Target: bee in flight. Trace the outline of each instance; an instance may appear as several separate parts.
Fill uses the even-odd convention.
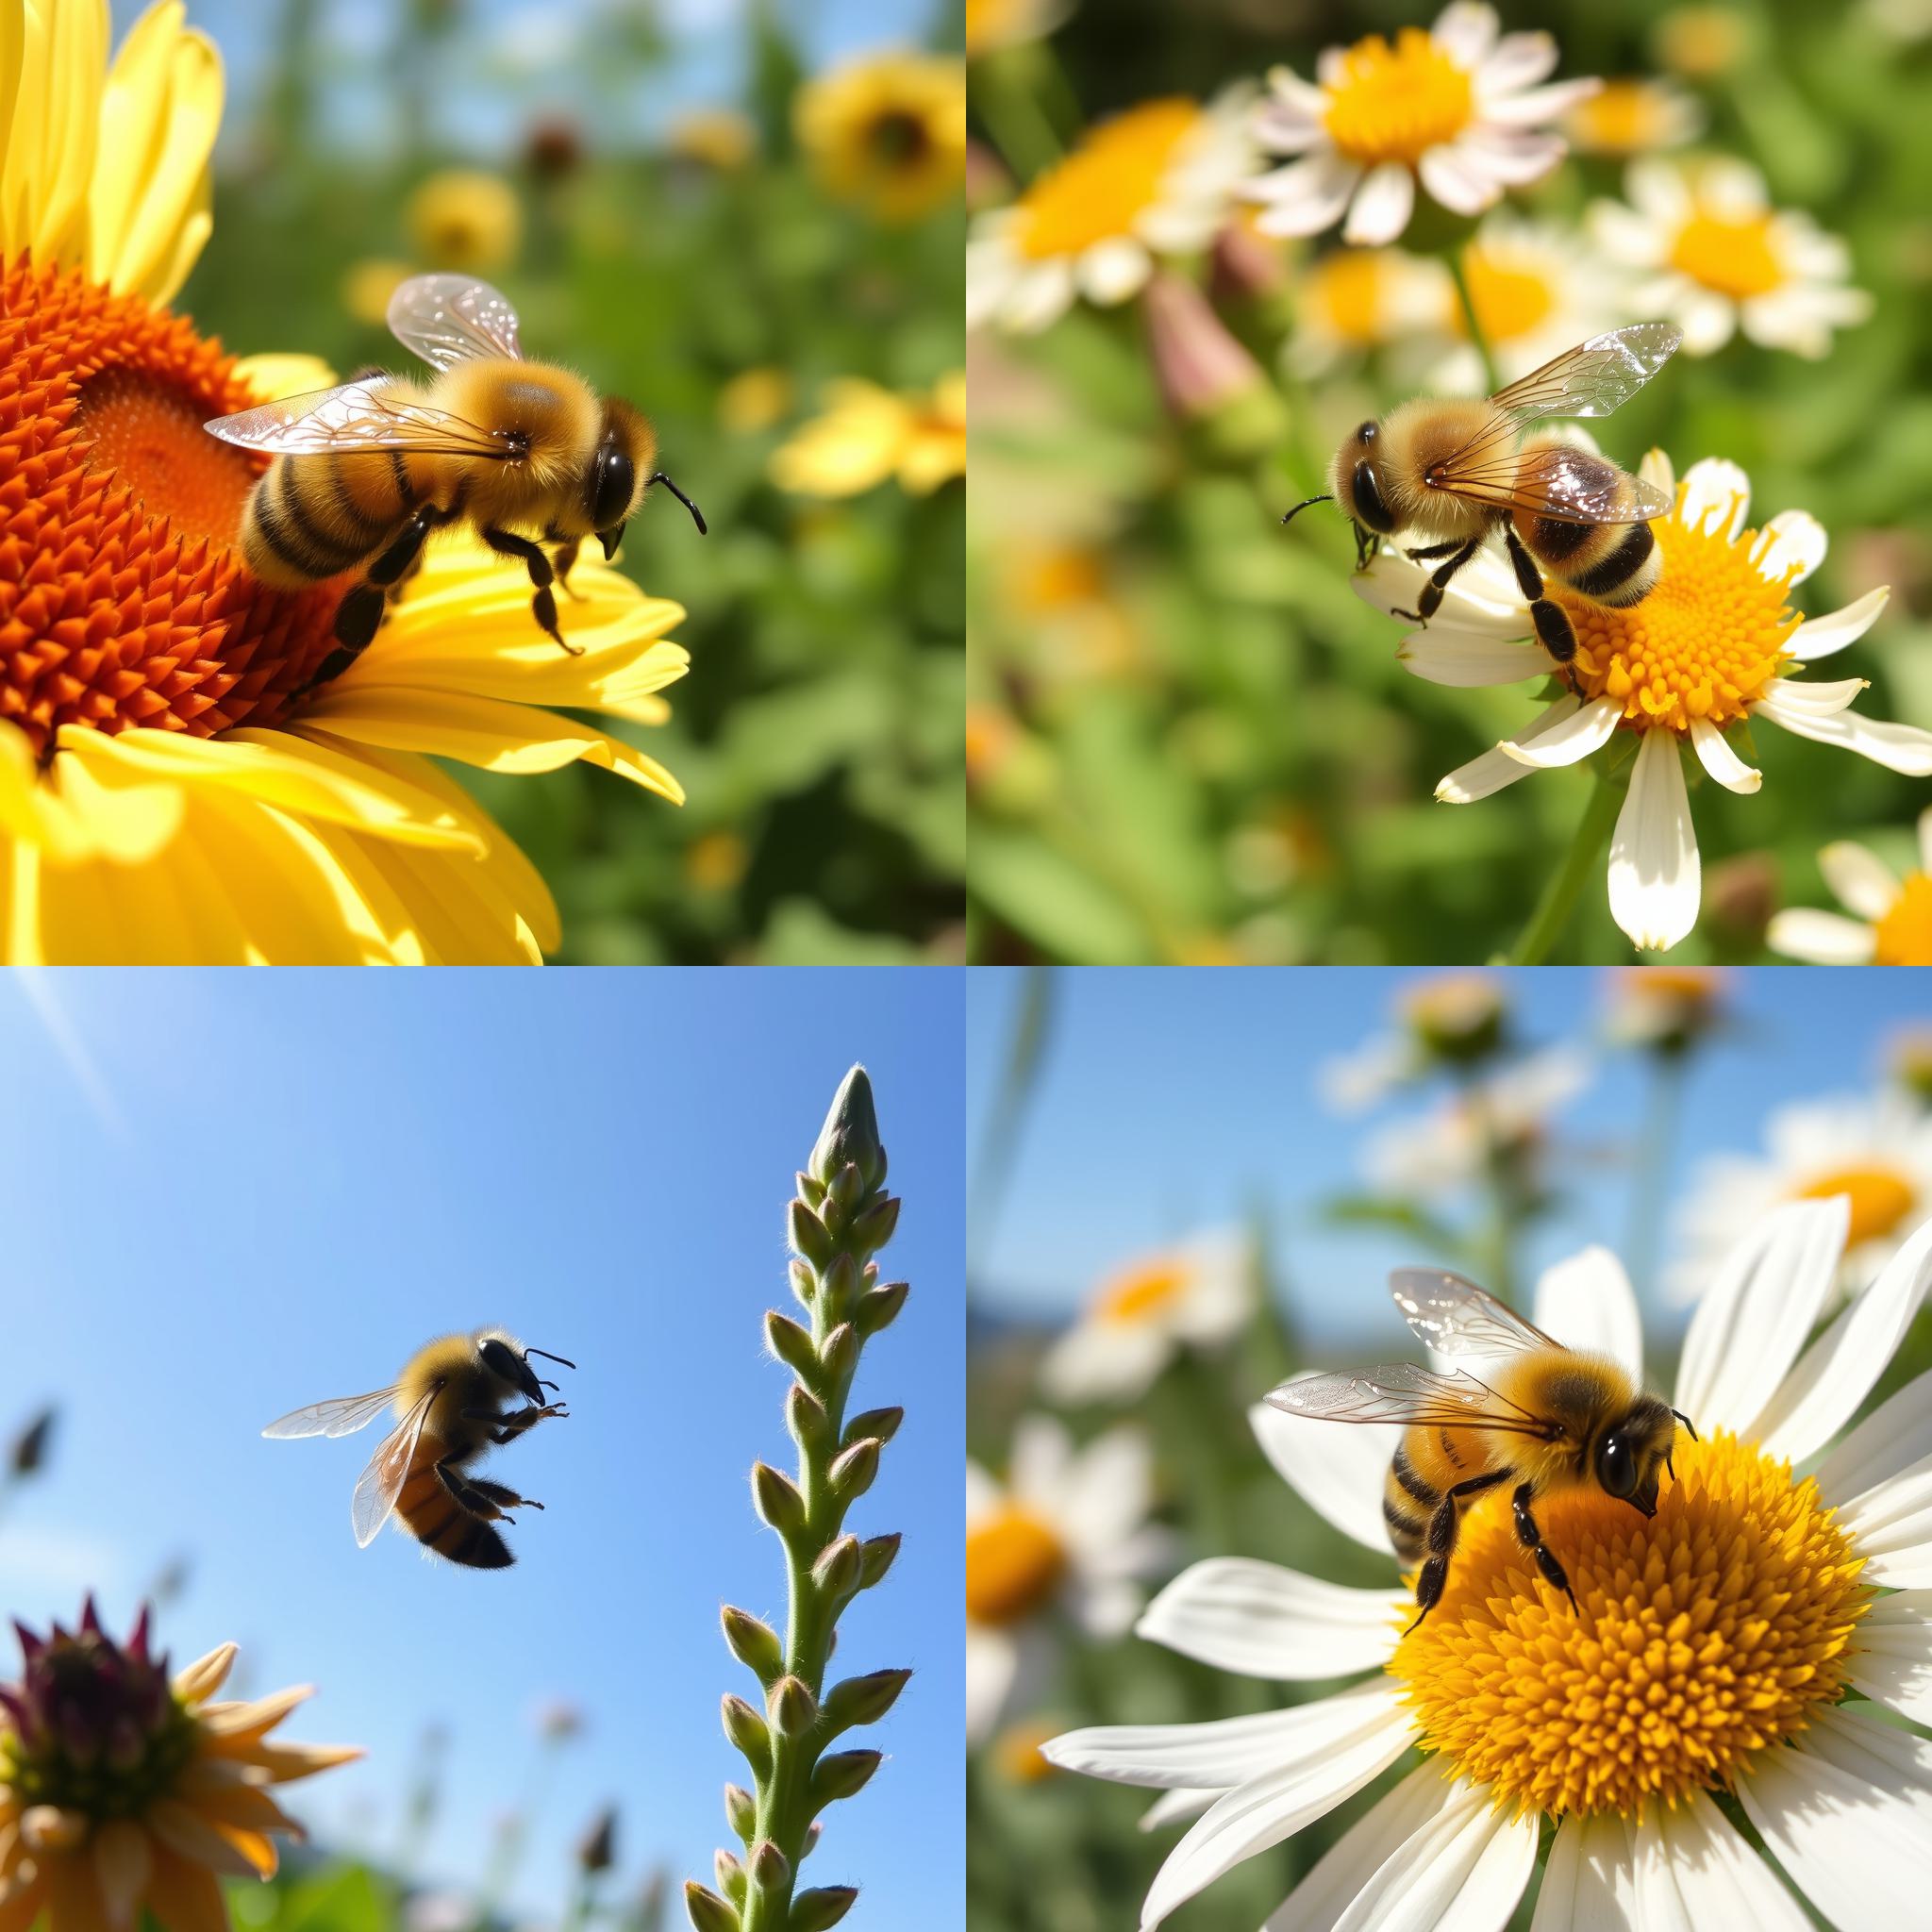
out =
[[[1383,1513],[1396,1555],[1407,1567],[1421,1562],[1414,1629],[1442,1595],[1463,1508],[1477,1496],[1511,1483],[1514,1526],[1544,1579],[1577,1607],[1566,1572],[1543,1541],[1532,1509],[1539,1496],[1591,1486],[1650,1517],[1656,1513],[1659,1470],[1670,1470],[1677,1423],[1696,1441],[1690,1420],[1638,1386],[1611,1357],[1568,1350],[1471,1281],[1445,1271],[1407,1268],[1391,1275],[1391,1297],[1417,1336],[1441,1356],[1486,1357],[1484,1382],[1462,1369],[1446,1374],[1407,1363],[1283,1383],[1266,1400],[1286,1413],[1321,1420],[1407,1424],[1385,1483]]]
[[[1672,325],[1648,322],[1599,334],[1486,399],[1413,399],[1380,420],[1364,421],[1341,445],[1329,468],[1330,491],[1294,507],[1284,523],[1313,503],[1335,499],[1356,526],[1358,567],[1365,567],[1380,538],[1404,531],[1429,540],[1406,553],[1412,561],[1440,563],[1422,588],[1416,610],[1394,613],[1424,625],[1440,608],[1447,585],[1499,528],[1541,644],[1560,666],[1574,658],[1577,641],[1567,612],[1545,595],[1545,575],[1588,600],[1614,608],[1634,607],[1657,587],[1662,564],[1649,523],[1672,508],[1668,495],[1604,458],[1546,435],[1523,439],[1526,426],[1550,417],[1605,417],[1649,381],[1679,346],[1682,334]]]
[[[439,372],[427,385],[383,373],[212,420],[204,426],[216,438],[277,458],[250,491],[241,539],[248,568],[272,588],[299,590],[353,570],[362,577],[343,597],[333,621],[336,644],[304,690],[339,676],[375,636],[389,594],[418,563],[425,540],[439,526],[467,518],[492,550],[524,562],[535,591],[530,604],[537,624],[564,648],[551,584],[567,581],[582,540],[594,533],[609,558],[650,484],[661,482],[690,511],[701,535],[708,527],[696,507],[663,472],[655,470],[656,435],[647,418],[620,397],[599,398],[580,377],[558,366],[524,359],[515,310],[495,288],[459,275],[429,275],[406,280],[391,297],[387,317],[393,335]],[[538,532],[553,552],[518,531]]]
[[[492,1327],[437,1339],[413,1355],[394,1385],[366,1394],[316,1403],[284,1416],[261,1431],[269,1439],[355,1434],[391,1408],[400,1420],[375,1450],[353,1491],[352,1519],[358,1546],[368,1547],[393,1511],[424,1547],[458,1564],[485,1569],[508,1567],[515,1559],[494,1524],[515,1508],[543,1507],[500,1485],[463,1473],[490,1445],[509,1443],[544,1419],[568,1416],[567,1407],[544,1401],[543,1390],[558,1387],[536,1376],[527,1360],[532,1354],[575,1368],[567,1359],[521,1345],[504,1330]]]

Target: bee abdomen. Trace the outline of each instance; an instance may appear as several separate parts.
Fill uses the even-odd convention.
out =
[[[400,517],[374,515],[344,487],[336,456],[279,458],[251,490],[243,518],[242,549],[250,569],[267,584],[288,587],[321,581],[346,572],[379,549]]]
[[[1650,592],[1660,575],[1661,557],[1649,523],[1602,526],[1600,553],[1589,561],[1580,554],[1576,563],[1558,573],[1573,590],[1592,600],[1615,608],[1633,606]]]
[[[1419,1560],[1424,1550],[1428,1519],[1441,1494],[1417,1472],[1404,1445],[1398,1444],[1385,1486],[1383,1515],[1397,1557],[1406,1563]]]

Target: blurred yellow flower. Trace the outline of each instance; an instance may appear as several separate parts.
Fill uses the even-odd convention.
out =
[[[145,1609],[123,1645],[105,1635],[90,1597],[77,1630],[41,1638],[18,1625],[25,1660],[22,1681],[0,1690],[0,1929],[26,1932],[43,1913],[58,1932],[126,1932],[149,1910],[172,1932],[227,1932],[221,1875],[269,1878],[277,1869],[276,1835],[301,1836],[301,1828],[270,1796],[268,1789],[358,1758],[361,1750],[270,1742],[269,1733],[310,1692],[298,1688],[252,1703],[215,1702],[238,1651],[227,1642],[170,1679],[165,1658],[151,1657]]]
[[[965,47],[969,58],[975,58],[1006,47],[1044,38],[1065,20],[1072,9],[1072,0],[965,0]]]
[[[208,160],[223,92],[218,58],[175,0],[149,8],[106,74],[106,0],[62,0],[48,32],[28,32],[27,0],[0,0],[0,44],[19,57],[0,76],[8,154],[0,214],[0,955],[16,963],[535,961],[559,939],[551,895],[523,855],[432,759],[440,757],[500,772],[537,772],[586,758],[675,800],[676,781],[634,748],[549,707],[661,722],[660,688],[684,673],[686,654],[663,639],[683,614],[603,565],[579,565],[561,621],[584,655],[568,658],[529,625],[527,585],[473,538],[436,544],[373,646],[341,677],[306,696],[305,681],[328,652],[341,580],[295,594],[270,591],[245,571],[236,541],[242,505],[263,464],[203,433],[206,419],[329,379],[309,358],[235,361],[166,309],[208,236]]]
[[[515,258],[521,242],[523,223],[519,199],[508,183],[496,175],[477,170],[450,169],[430,175],[410,195],[406,211],[407,225],[423,258],[436,268],[486,274],[501,269]]]
[[[763,366],[743,371],[726,382],[719,391],[716,407],[718,425],[733,434],[755,434],[771,426],[793,408],[796,387],[789,371],[777,367]]]
[[[794,133],[829,193],[861,205],[881,220],[896,223],[915,219],[951,201],[962,192],[965,159],[965,87],[962,62],[939,57],[885,52],[851,61],[802,85],[794,104]]]
[[[962,371],[942,377],[932,392],[894,392],[858,377],[828,383],[824,393],[826,412],[808,423],[771,457],[770,475],[779,488],[795,492],[832,497],[861,493],[895,475],[908,494],[926,495],[966,470],[966,378]]]
[[[1059,1774],[1058,1767],[1041,1755],[1041,1747],[1065,1727],[1061,1721],[1031,1718],[1008,1725],[991,1741],[988,1756],[996,1772],[1011,1784],[1031,1784],[1043,1782]]]
[[[1297,285],[1296,325],[1283,358],[1291,372],[1304,379],[1314,378],[1389,343],[1444,325],[1455,305],[1453,286],[1441,262],[1391,247],[1332,250],[1309,265]]]
[[[1644,77],[1626,77],[1606,80],[1600,92],[1574,104],[1566,117],[1563,129],[1577,152],[1624,157],[1681,146],[1700,134],[1706,121],[1703,108],[1696,99],[1669,81]]]
[[[408,263],[390,258],[366,258],[353,263],[341,277],[341,291],[343,306],[356,320],[371,327],[385,327],[390,300],[398,287],[414,272]]]
[[[757,127],[748,116],[734,108],[693,108],[674,119],[664,136],[664,150],[671,158],[700,163],[721,172],[733,172],[744,166],[758,151]]]
[[[1696,5],[1678,8],[1659,18],[1651,33],[1652,50],[1660,64],[1687,77],[1699,80],[1714,79],[1737,67],[1751,48],[1753,24],[1738,7],[1721,5]]]

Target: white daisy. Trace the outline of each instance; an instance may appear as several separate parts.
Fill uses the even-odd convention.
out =
[[[1276,1712],[1205,1723],[1076,1730],[1044,1747],[1061,1767],[1168,1792],[1167,1816],[1202,1813],[1163,1863],[1141,1909],[1151,1928],[1233,1867],[1330,1812],[1416,1746],[1429,1754],[1324,1854],[1268,1924],[1268,1932],[1336,1932],[1340,1927],[1502,1927],[1533,1881],[1544,1819],[1556,1825],[1534,1909],[1538,1928],[1740,1926],[1803,1932],[1807,1913],[1712,1795],[1728,1792],[1804,1898],[1841,1932],[1916,1924],[1932,1890],[1932,1744],[1883,1717],[1932,1721],[1932,1374],[1922,1375],[1830,1446],[1880,1374],[1932,1282],[1932,1227],[1923,1231],[1808,1349],[1803,1343],[1830,1291],[1846,1223],[1842,1201],[1785,1207],[1752,1231],[1693,1317],[1672,1401],[1694,1421],[1701,1441],[1679,1438],[1655,1517],[1645,1520],[1596,1489],[1544,1499],[1538,1520],[1566,1567],[1581,1613],[1539,1581],[1500,1490],[1467,1509],[1444,1597],[1411,1635],[1406,1591],[1346,1589],[1268,1563],[1222,1557],[1189,1568],[1149,1607],[1141,1632],[1191,1657],[1241,1674],[1291,1682],[1373,1672],[1356,1687]],[[1251,1417],[1268,1457],[1314,1508],[1392,1564],[1379,1503],[1397,1430],[1298,1418],[1261,1405]],[[1543,1277],[1533,1318],[1561,1340],[1639,1364],[1636,1299],[1613,1257],[1592,1249]],[[1878,1717],[1841,1702],[1848,1692],[1888,1708]]]
[[[1298,379],[1312,381],[1390,344],[1443,328],[1457,298],[1448,273],[1440,261],[1391,248],[1333,250],[1310,263],[1295,281],[1294,329],[1283,351],[1284,367]]]
[[[1898,1091],[1882,1090],[1869,1094],[1844,1094],[1785,1106],[1770,1115],[1762,1156],[1715,1155],[1701,1162],[1676,1218],[1680,1259],[1666,1275],[1667,1291],[1679,1305],[1693,1300],[1715,1279],[1726,1253],[1744,1231],[1783,1202],[1842,1196],[1849,1202],[1850,1225],[1840,1286],[1848,1292],[1862,1288],[1932,1216],[1932,1116],[1915,1097]]]
[[[1678,1056],[1726,1023],[1726,975],[1720,969],[1647,966],[1619,969],[1614,974],[1604,1024],[1607,1038],[1618,1044],[1647,1049],[1668,1057]]]
[[[1076,1451],[1067,1430],[1050,1419],[1031,1415],[1016,1425],[1006,1487],[969,1459],[966,1489],[966,1714],[968,1741],[978,1743],[991,1734],[1008,1709],[1033,1693],[1050,1677],[1057,1643],[1052,1612],[1062,1612],[1096,1638],[1118,1637],[1129,1628],[1144,1596],[1139,1582],[1159,1566],[1168,1544],[1164,1535],[1145,1525],[1153,1496],[1152,1457],[1146,1436],[1131,1426],[1115,1427]]]
[[[1169,1362],[1185,1347],[1214,1348],[1230,1341],[1245,1327],[1257,1306],[1259,1283],[1254,1243],[1243,1234],[1224,1231],[1201,1235],[1174,1248],[1136,1257],[1104,1281],[1077,1322],[1054,1344],[1040,1367],[1041,1387],[1051,1399],[1063,1404],[1129,1401],[1144,1392]]]
[[[1611,842],[1608,875],[1611,914],[1637,947],[1665,949],[1691,931],[1700,906],[1700,865],[1679,753],[1693,751],[1709,777],[1738,793],[1756,792],[1762,774],[1745,762],[1725,731],[1739,723],[1765,721],[1911,775],[1932,775],[1932,732],[1862,718],[1849,709],[1867,681],[1803,682],[1790,675],[1859,639],[1882,611],[1889,592],[1880,586],[1841,609],[1805,621],[1786,604],[1789,591],[1814,572],[1827,549],[1824,528],[1804,510],[1782,510],[1759,531],[1744,528],[1750,481],[1733,462],[1706,458],[1677,483],[1668,458],[1654,450],[1640,467],[1642,477],[1675,496],[1673,514],[1651,525],[1664,559],[1659,585],[1638,605],[1620,610],[1587,601],[1552,581],[1545,592],[1570,615],[1579,644],[1570,669],[1581,694],[1562,695],[1515,737],[1444,777],[1437,798],[1458,805],[1484,798],[1534,770],[1577,763],[1627,731],[1637,739],[1628,789]],[[1548,677],[1554,663],[1539,643],[1510,566],[1491,545],[1453,579],[1437,618],[1407,636],[1397,655],[1415,675],[1443,685],[1481,686]],[[1354,583],[1366,601],[1391,614],[1412,609],[1427,570],[1390,545]]]
[[[1038,176],[1011,205],[978,216],[967,246],[967,321],[969,327],[990,323],[1021,334],[1044,329],[1079,297],[1103,307],[1125,302],[1146,284],[1158,257],[1190,254],[1206,247],[1225,219],[1237,186],[1253,172],[1257,158],[1247,128],[1250,92],[1234,88],[1206,107],[1180,97],[1146,102],[1087,129],[1074,150]]]
[[[1932,808],[1918,820],[1919,866],[1900,877],[1869,849],[1850,841],[1836,841],[1819,852],[1818,862],[1825,883],[1856,918],[1809,908],[1788,908],[1772,917],[1765,939],[1772,950],[1812,963],[1848,965],[1932,965]]]
[[[1807,212],[1771,208],[1762,176],[1746,162],[1724,157],[1684,168],[1653,159],[1632,163],[1624,181],[1629,206],[1599,201],[1589,210],[1591,229],[1606,254],[1641,275],[1633,299],[1639,313],[1667,317],[1682,327],[1685,353],[1702,357],[1724,345],[1740,327],[1752,341],[1815,358],[1828,352],[1833,329],[1864,322],[1873,310],[1871,294],[1845,285],[1851,259],[1844,242],[1822,230]]]
[[[1396,1091],[1444,1071],[1464,1070],[1489,1062],[1505,1047],[1509,1036],[1509,1014],[1502,981],[1480,972],[1437,974],[1404,987],[1395,1003],[1402,1031],[1371,1036],[1357,1046],[1321,1063],[1316,1079],[1325,1104],[1343,1114],[1364,1111]]]
[[[1707,116],[1696,98],[1672,81],[1645,76],[1606,79],[1598,92],[1569,109],[1563,128],[1573,147],[1579,153],[1626,157],[1683,146],[1703,131]]]
[[[1245,192],[1265,205],[1262,230],[1280,235],[1315,235],[1345,217],[1343,240],[1376,246],[1396,240],[1410,221],[1417,179],[1433,199],[1457,214],[1474,215],[1492,206],[1506,190],[1537,180],[1558,162],[1566,146],[1548,125],[1599,85],[1593,78],[1540,86],[1558,60],[1556,42],[1542,31],[1498,36],[1498,16],[1489,5],[1454,0],[1429,30],[1403,27],[1392,44],[1380,34],[1322,52],[1314,84],[1279,66],[1269,74],[1271,95],[1256,115],[1255,135],[1265,151],[1300,158],[1251,184]]]

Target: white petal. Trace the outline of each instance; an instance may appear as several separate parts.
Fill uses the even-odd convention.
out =
[[[1635,1909],[1634,1847],[1629,1824],[1621,1813],[1605,1812],[1587,1817],[1567,1817],[1559,1821],[1538,1894],[1531,1932],[1637,1932],[1641,1925]]]
[[[1383,1485],[1402,1432],[1399,1425],[1379,1424],[1344,1426],[1288,1414],[1262,1402],[1249,1407],[1249,1420],[1262,1450],[1274,1468],[1328,1523],[1379,1554],[1391,1555],[1388,1531],[1380,1511]]]
[[[1641,159],[1633,163],[1625,173],[1625,198],[1660,225],[1674,227],[1688,218],[1693,205],[1682,173],[1673,165],[1657,159]]]
[[[1057,1514],[1063,1503],[1074,1464],[1074,1446],[1071,1435],[1059,1422],[1041,1414],[1024,1415],[1015,1425],[1008,1459],[1008,1488],[1015,1497]]]
[[[1175,1823],[1190,1822],[1200,1815],[1224,1793],[1218,1789],[1193,1789],[1180,1788],[1164,1792],[1138,1820],[1137,1828],[1142,1832],[1151,1832]]]
[[[1146,249],[1133,238],[1116,237],[1091,246],[1075,262],[1075,281],[1082,294],[1098,306],[1113,306],[1128,298],[1142,287],[1152,272],[1152,260]]]
[[[1655,268],[1665,258],[1667,243],[1657,225],[1644,216],[1619,204],[1599,201],[1591,206],[1587,219],[1590,233],[1602,252],[1616,261],[1637,268]]]
[[[1679,510],[1679,520],[1690,528],[1718,528],[1734,540],[1744,526],[1750,501],[1750,482],[1740,466],[1725,458],[1705,458],[1693,464],[1684,476],[1684,499]]]
[[[1754,1932],[1808,1932],[1809,1919],[1772,1869],[1703,1790],[1693,1790],[1674,1807],[1654,1807],[1637,1832],[1635,1875],[1639,1924],[1647,1932],[1676,1924],[1690,1932],[1729,1924],[1746,1925]]]
[[[1471,128],[1457,140],[1458,153],[1472,168],[1503,186],[1519,187],[1532,183],[1550,171],[1563,157],[1566,145],[1558,137],[1494,125]]]
[[[1299,155],[1321,145],[1328,139],[1322,114],[1325,97],[1320,90],[1310,89],[1315,106],[1276,95],[1264,102],[1256,112],[1251,126],[1256,141],[1267,153]]]
[[[1438,18],[1430,29],[1430,36],[1457,65],[1472,73],[1479,66],[1496,41],[1499,24],[1495,8],[1480,0],[1455,0]]]
[[[1874,923],[1885,917],[1900,896],[1902,889],[1899,879],[1874,854],[1853,841],[1837,841],[1821,850],[1817,858],[1825,885],[1850,912]]]
[[[1474,803],[1527,776],[1531,768],[1495,748],[1446,774],[1439,783],[1434,795],[1439,802],[1454,804]]]
[[[1644,733],[1612,838],[1608,864],[1609,903],[1613,918],[1637,947],[1664,950],[1681,941],[1694,927],[1701,897],[1701,867],[1674,733],[1655,728]]]
[[[1921,870],[1932,874],[1932,807],[1922,812],[1917,823],[1917,832]]]
[[[1574,715],[1524,741],[1504,741],[1497,749],[1533,768],[1557,768],[1577,762],[1607,743],[1622,714],[1623,705],[1616,698],[1601,697],[1582,706]]]
[[[1729,744],[1721,730],[1705,718],[1693,718],[1690,722],[1691,742],[1701,764],[1709,776],[1731,791],[1742,794],[1756,793],[1761,785],[1761,772],[1745,764]]]
[[[1053,1401],[1067,1407],[1094,1402],[1125,1402],[1145,1391],[1175,1350],[1170,1334],[1149,1323],[1133,1324],[1104,1322],[1083,1323],[1059,1337],[1041,1360],[1039,1373],[1041,1390]]]
[[[1407,671],[1426,681],[1455,688],[1478,688],[1520,682],[1548,675],[1552,661],[1538,645],[1481,635],[1474,630],[1452,629],[1438,621],[1426,630],[1410,633],[1397,649],[1397,658]]]
[[[1756,1424],[1760,1444],[1767,1453],[1799,1461],[1817,1453],[1852,1416],[1890,1360],[1932,1284],[1932,1220],[1914,1231],[1869,1288],[1848,1304],[1820,1338],[1806,1351]]]
[[[1822,524],[1803,509],[1786,509],[1768,520],[1760,536],[1761,546],[1753,558],[1760,575],[1772,581],[1784,580],[1789,571],[1791,584],[1802,583],[1814,572],[1826,554],[1828,541]]]
[[[1870,965],[1876,942],[1872,927],[1833,913],[1807,908],[1790,908],[1773,915],[1765,935],[1767,947],[1787,957],[1821,965]]]
[[[1063,257],[1041,261],[1020,274],[999,306],[998,319],[1018,333],[1037,333],[1058,320],[1072,304],[1075,291],[1073,264]]]
[[[1699,200],[1707,207],[1741,220],[1761,213],[1768,208],[1768,192],[1763,175],[1748,163],[1735,158],[1716,157],[1705,163],[1696,182]]]
[[[1330,1704],[1357,1700],[1362,1720],[1353,1735],[1316,1753],[1277,1766],[1221,1797],[1171,1853],[1151,1886],[1141,1908],[1141,1932],[1159,1924],[1170,1913],[1241,1861],[1278,1843],[1329,1811],[1396,1760],[1410,1744],[1414,1720],[1397,1704],[1394,1691],[1376,1682],[1364,1692],[1344,1693]]]
[[[1901,1591],[1872,1605],[1858,1625],[1855,1641],[1845,1662],[1845,1672],[1852,1685],[1875,1701],[1886,1704],[1921,1724],[1932,1724],[1932,1590]]]
[[[1598,79],[1584,77],[1529,89],[1506,95],[1485,97],[1480,106],[1480,119],[1485,128],[1540,128],[1558,120],[1574,108],[1601,91]],[[1564,143],[1552,136],[1551,141],[1560,156]]]
[[[1267,78],[1271,95],[1290,110],[1321,119],[1325,113],[1328,106],[1327,96],[1323,88],[1304,79],[1284,65],[1277,65],[1269,71]]]
[[[1137,1424],[1116,1424],[1083,1446],[1067,1470],[1054,1513],[1065,1538],[1075,1550],[1098,1559],[1141,1526],[1150,1509],[1154,1491],[1154,1460],[1151,1440]]]
[[[1475,215],[1490,207],[1497,198],[1497,188],[1487,173],[1454,143],[1441,143],[1424,152],[1417,165],[1423,186],[1435,201],[1457,214]]]
[[[1244,186],[1244,195],[1264,205],[1255,225],[1263,234],[1282,236],[1305,236],[1321,232],[1340,219],[1363,172],[1360,165],[1328,150],[1263,175]]]
[[[1370,172],[1354,197],[1343,233],[1343,240],[1351,244],[1375,246],[1391,242],[1403,232],[1412,213],[1414,179],[1406,164],[1395,160],[1382,163]]]
[[[1922,1921],[1932,1891],[1932,1789],[1926,1782],[1932,1746],[1896,1730],[1836,1710],[1818,1710],[1800,1742],[1761,1753],[1736,1778],[1736,1791],[1747,1816],[1795,1885],[1830,1923],[1847,1932],[1913,1924]]]
[[[1830,717],[1845,709],[1870,688],[1869,681],[1858,677],[1826,681],[1801,680],[1780,676],[1769,682],[1758,704],[1769,704],[1778,709],[1802,711],[1811,716]]]
[[[1334,1932],[1503,1932],[1522,1897],[1535,1868],[1541,1821],[1534,1812],[1513,1819],[1493,1805],[1493,1793],[1484,1786],[1461,1782],[1448,1786],[1448,1802],[1377,1867],[1337,1924]],[[1433,1766],[1423,1769],[1441,1778]]]
[[[1264,1925],[1263,1932],[1331,1932],[1361,1889],[1363,1881],[1445,1807],[1456,1790],[1435,1762],[1425,1762],[1407,1774],[1363,1814],[1323,1856]]]
[[[1001,1503],[1003,1492],[1000,1486],[980,1465],[969,1458],[966,1465],[966,1521],[969,1530],[978,1519],[990,1514]]]
[[[1476,70],[1477,92],[1485,94],[1516,91],[1541,82],[1556,67],[1559,54],[1554,38],[1546,32],[1515,32],[1504,36]]]
[[[1282,1682],[1339,1676],[1374,1668],[1393,1653],[1407,1603],[1405,1593],[1344,1588],[1272,1563],[1240,1557],[1219,1557],[1193,1564],[1161,1591],[1136,1625],[1138,1635],[1224,1671]]]
[[[1887,768],[1912,776],[1932,775],[1932,733],[1913,727],[1866,719],[1849,709],[1822,717],[1768,696],[1753,708],[1756,714],[1767,716],[1795,734],[1821,742],[1840,745]]]
[[[1663,450],[1654,447],[1646,453],[1640,465],[1639,473],[1641,478],[1674,497],[1675,490],[1675,474],[1671,458]]]
[[[1862,637],[1881,614],[1889,599],[1889,587],[1878,587],[1841,609],[1802,622],[1786,645],[1787,652],[1801,662],[1809,663],[1836,652]]]
[[[1573,1349],[1607,1355],[1623,1364],[1635,1376],[1641,1378],[1641,1327],[1634,1291],[1621,1261],[1607,1247],[1591,1246],[1546,1270],[1538,1281],[1533,1307],[1534,1324]]]
[[[1861,1580],[1894,1590],[1932,1589],[1932,1455],[1928,1455],[1853,1499],[1840,1510],[1840,1523],[1855,1540],[1866,1564]]]
[[[1739,316],[1737,305],[1725,295],[1692,286],[1674,307],[1674,314],[1683,335],[1685,353],[1695,358],[1710,355],[1729,341],[1737,330]]]
[[[1686,1334],[1674,1401],[1703,1436],[1723,1428],[1746,1434],[1775,1392],[1834,1286],[1849,1224],[1849,1201],[1841,1197],[1788,1203],[1763,1218],[1730,1249],[1697,1307]]]
[[[966,1632],[964,1665],[965,1730],[968,1741],[978,1742],[992,1733],[1007,1703],[1018,1668],[1018,1647],[1010,1633],[969,1624]]]

